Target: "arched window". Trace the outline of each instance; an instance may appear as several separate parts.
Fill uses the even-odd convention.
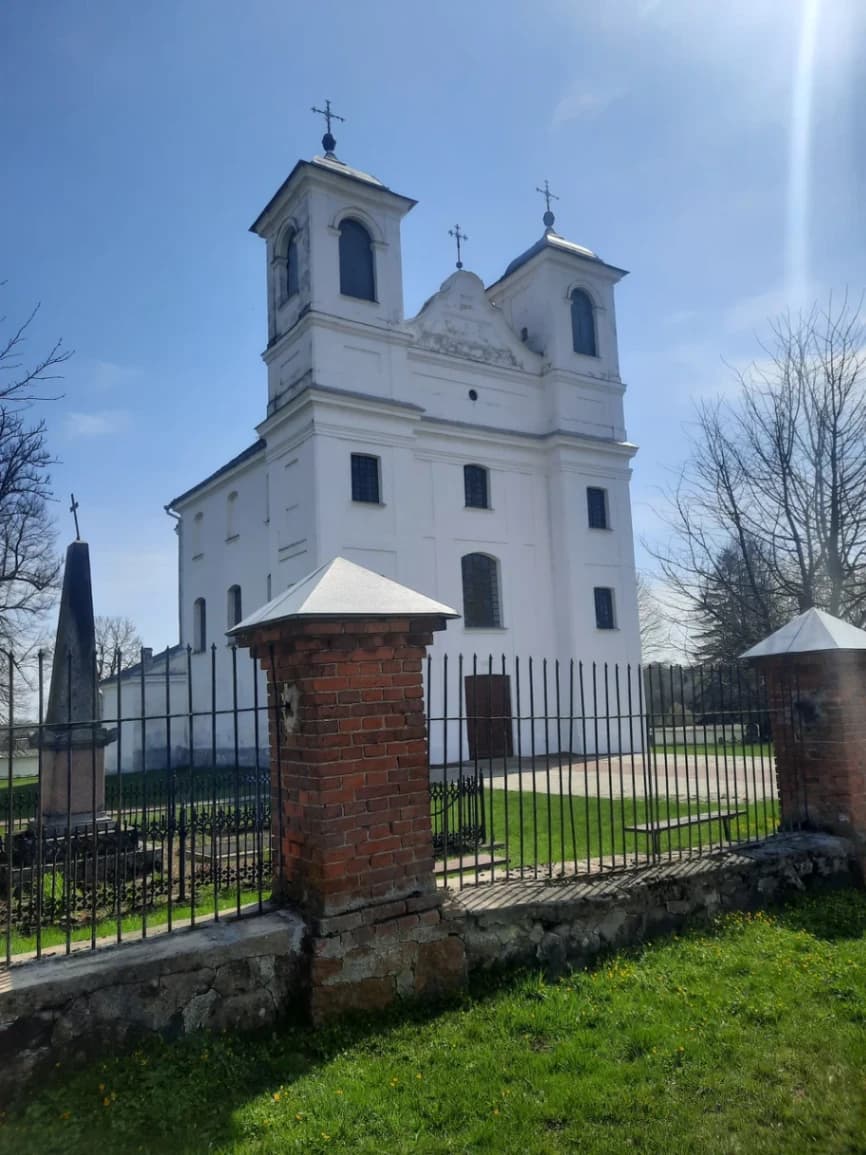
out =
[[[230,540],[238,535],[238,530],[236,522],[236,515],[238,495],[237,491],[233,491],[227,496],[226,517],[226,539]]]
[[[339,249],[340,291],[343,295],[371,301],[375,301],[374,257],[371,238],[366,228],[356,220],[347,217],[340,225]]]
[[[483,466],[471,464],[464,466],[464,479],[465,501],[465,507],[489,509],[489,495],[488,470]]]
[[[238,585],[232,585],[227,592],[227,618],[228,628],[231,629],[242,620],[242,606],[241,587]]]
[[[285,299],[289,298],[299,291],[298,272],[297,233],[290,229],[285,242]]]
[[[573,340],[573,348],[576,353],[592,356],[597,356],[596,336],[593,304],[586,292],[576,288],[571,295],[571,313]]]
[[[502,624],[500,607],[498,562],[495,558],[479,553],[464,555],[461,562],[462,570],[464,625],[468,628],[500,628]]]
[[[193,628],[193,649],[197,652],[202,652],[206,650],[207,645],[206,602],[204,598],[199,598],[194,601]]]
[[[194,558],[201,556],[203,549],[202,537],[203,523],[203,513],[199,512],[194,515],[192,526],[192,536],[191,551]]]

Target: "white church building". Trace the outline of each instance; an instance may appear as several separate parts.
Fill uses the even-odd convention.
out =
[[[324,155],[298,162],[250,228],[265,244],[267,308],[267,402],[253,443],[169,503],[179,543],[180,643],[191,646],[196,709],[209,707],[214,661],[219,705],[230,703],[233,692],[225,631],[262,604],[339,555],[453,606],[462,616],[436,637],[432,659],[472,676],[472,655],[478,655],[477,679],[454,689],[471,711],[514,712],[513,659],[638,665],[640,650],[629,482],[634,447],[626,438],[613,291],[625,272],[557,233],[548,207],[541,237],[505,264],[503,275],[490,285],[458,265],[413,318],[404,316],[401,224],[416,202],[336,158],[329,133]],[[510,722],[496,740],[496,753],[509,753],[514,740]],[[217,744],[225,753],[234,743],[227,714]],[[239,654],[246,675],[238,693],[249,704],[249,660]],[[492,740],[467,735],[476,756]],[[441,690],[439,675],[431,679],[431,708]]]

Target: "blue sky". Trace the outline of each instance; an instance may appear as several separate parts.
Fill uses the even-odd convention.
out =
[[[618,322],[629,434],[640,446],[632,491],[637,534],[656,534],[658,491],[681,461],[694,399],[731,389],[726,364],[748,361],[767,316],[835,288],[866,288],[866,118],[866,7],[858,0],[480,0],[436,3],[230,0],[8,0],[0,12],[0,93],[5,171],[0,188],[0,313],[18,319],[42,301],[31,344],[35,352],[59,335],[75,352],[61,385],[64,397],[46,408],[63,540],[70,535],[67,493],[74,488],[92,551],[97,612],[129,615],[154,647],[176,640],[176,540],[162,505],[248,444],[266,403],[266,375],[259,356],[266,339],[263,246],[246,229],[296,162],[319,151],[320,124],[308,109],[328,97],[348,121],[338,131],[338,155],[419,201],[403,227],[406,309],[412,314],[454,267],[448,228],[458,220],[469,236],[464,263],[488,282],[541,233],[543,204],[534,190],[547,177],[558,196],[556,229],[632,273],[618,288]]]

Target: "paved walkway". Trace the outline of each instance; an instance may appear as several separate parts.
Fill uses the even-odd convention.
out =
[[[652,784],[653,793],[672,802],[736,801],[741,804],[776,797],[775,769],[771,757],[696,755],[679,752],[665,757],[658,754],[629,754],[593,758],[550,756],[537,756],[534,763],[528,757],[494,761],[492,767],[487,761],[478,763],[486,788],[608,798],[645,798]],[[447,768],[448,782],[471,777],[476,773],[475,763],[465,762],[461,766],[451,763]],[[431,767],[431,781],[442,782],[445,778],[445,767]]]

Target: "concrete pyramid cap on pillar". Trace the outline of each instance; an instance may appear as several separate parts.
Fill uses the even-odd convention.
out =
[[[819,652],[853,650],[866,650],[866,632],[819,609],[811,608],[790,621],[761,642],[752,647],[741,655],[741,659],[749,659]]]
[[[309,619],[438,617],[454,619],[460,616],[455,610],[394,581],[341,557],[337,557],[290,587],[228,631],[228,637],[244,633],[252,629],[292,619]]]

